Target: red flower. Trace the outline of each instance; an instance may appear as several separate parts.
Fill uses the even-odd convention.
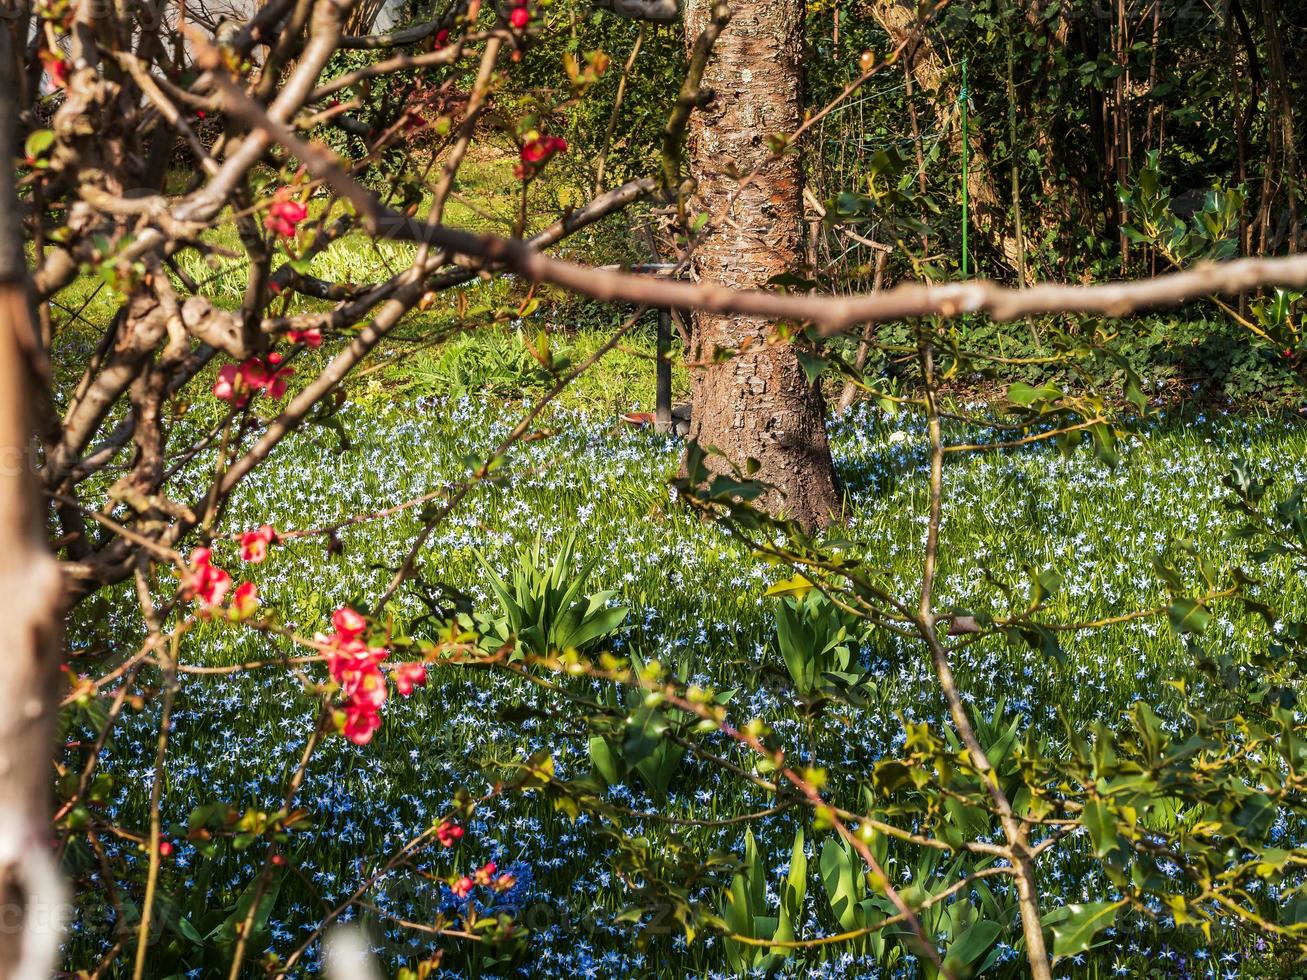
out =
[[[439,50],[443,48],[447,42],[450,34],[449,30],[442,28],[436,33],[434,46],[435,50]]]
[[[249,393],[243,389],[243,382],[238,365],[228,364],[223,366],[213,387],[213,393],[216,398],[241,406],[247,403],[249,399]]]
[[[490,884],[496,873],[497,867],[494,861],[490,861],[481,868],[475,871],[473,876],[477,884],[484,887]]]
[[[374,661],[364,659],[354,661],[345,670],[340,680],[342,693],[346,697],[349,706],[360,711],[377,711],[387,700],[387,689],[381,674]]]
[[[322,343],[322,335],[319,328],[312,328],[305,330],[289,330],[287,337],[291,343],[299,343],[311,348],[316,349],[320,347]]]
[[[447,848],[452,846],[458,839],[462,838],[464,834],[464,829],[460,826],[447,820],[442,822],[436,829],[436,835],[439,842],[442,846]]]
[[[240,538],[241,550],[241,556],[244,561],[257,564],[262,562],[266,559],[268,546],[277,540],[276,532],[271,524],[265,524],[257,529],[245,532]]]
[[[465,898],[472,890],[474,883],[472,879],[466,876],[462,876],[451,886],[451,890],[458,898]]]
[[[367,623],[363,616],[356,611],[349,607],[341,607],[334,612],[332,619],[332,623],[336,630],[344,637],[348,639],[356,638],[366,629]]]
[[[388,655],[389,651],[384,648],[370,648],[358,637],[348,638],[337,635],[327,640],[331,645],[327,658],[331,675],[343,687],[355,682],[363,675],[377,674],[379,680],[379,665]]]
[[[266,228],[280,236],[288,238],[296,235],[296,226],[308,216],[307,207],[302,203],[289,199],[289,191],[284,188],[277,192],[277,198],[270,207],[264,222]]]
[[[537,136],[524,144],[520,152],[521,159],[526,163],[533,164],[543,163],[557,153],[566,152],[568,145],[564,138],[551,136]]]
[[[192,567],[188,587],[190,592],[206,606],[215,606],[220,605],[232,583],[229,573],[211,564],[211,550],[205,546],[193,550],[191,557]]]
[[[381,724],[380,710],[387,698],[387,687],[379,665],[389,656],[389,649],[369,647],[360,636],[368,626],[364,617],[350,607],[340,607],[333,615],[334,632],[329,638],[319,634],[318,641],[328,647],[326,654],[330,675],[339,686],[342,703],[338,724],[343,734],[357,745],[367,744]]]
[[[561,137],[538,135],[534,135],[523,144],[520,151],[521,163],[515,170],[515,175],[520,179],[531,178],[549,160],[556,154],[566,152],[568,148],[567,141]]]
[[[278,400],[286,395],[288,377],[294,374],[294,368],[287,367],[270,374],[266,391],[271,399]]]
[[[406,697],[410,695],[415,687],[424,686],[427,678],[425,665],[421,663],[404,663],[396,666],[392,674],[396,688],[401,695]]]
[[[270,377],[268,365],[257,357],[250,357],[240,364],[239,371],[240,376],[245,385],[254,390],[266,388]]]
[[[171,855],[174,849],[172,844],[167,841],[160,841],[158,845],[158,852],[160,856],[167,857]]]
[[[238,365],[228,364],[223,366],[213,388],[214,395],[221,400],[228,401],[239,407],[246,405],[252,395],[266,384],[267,372],[259,358],[250,358]]]
[[[285,395],[287,385],[286,378],[294,373],[292,368],[276,368],[282,359],[280,354],[273,352],[264,361],[257,357],[248,358],[239,365],[228,364],[223,366],[213,387],[213,393],[218,399],[230,402],[238,407],[244,407],[255,393],[266,390],[270,397],[278,400]]]
[[[521,30],[525,28],[529,22],[530,18],[530,11],[524,6],[514,7],[510,15],[509,21],[511,26],[517,30]]]
[[[65,88],[67,84],[70,66],[62,51],[53,51],[42,49],[39,53],[39,57],[44,66],[53,86],[57,88]]]
[[[256,585],[252,582],[247,581],[242,583],[236,588],[230,608],[230,617],[236,621],[246,619],[253,615],[259,604]]]
[[[379,713],[375,711],[348,705],[345,712],[345,720],[342,731],[345,736],[357,745],[365,745],[369,743],[376,730],[380,728],[381,722]]]
[[[510,873],[505,873],[496,878],[492,885],[495,891],[500,892],[504,892],[510,890],[516,885],[517,881],[514,875]]]

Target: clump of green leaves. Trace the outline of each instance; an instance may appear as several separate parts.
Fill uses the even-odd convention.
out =
[[[520,551],[510,579],[504,578],[480,551],[476,553],[500,607],[500,613],[478,612],[474,617],[484,644],[497,649],[511,644],[516,660],[530,654],[540,656],[572,650],[585,650],[612,636],[625,620],[630,610],[624,605],[612,603],[617,593],[607,590],[586,595],[584,591],[594,567],[594,562],[575,564],[575,533],[567,538],[551,563],[544,555],[543,541],[538,535],[532,547]]]
[[[856,685],[863,679],[862,672],[857,669],[856,656],[864,626],[855,615],[842,609],[820,590],[811,589],[801,596],[781,596],[775,608],[775,630],[773,641],[785,664],[797,692],[805,697]]]
[[[779,908],[773,915],[766,893],[766,870],[756,841],[751,831],[746,832],[744,858],[722,899],[722,917],[729,935],[791,944],[798,938],[804,923],[808,881],[808,863],[804,848],[804,833],[800,827],[794,837],[788,871],[782,883]],[[724,943],[728,965],[738,974],[771,973],[796,952],[794,947],[781,945],[770,947],[728,939]]]
[[[613,710],[613,718],[621,717],[621,726],[591,737],[588,743],[588,753],[596,775],[607,785],[620,784],[631,776],[637,777],[657,802],[665,804],[673,780],[680,770],[686,750],[680,741],[667,736],[674,735],[682,739],[691,732],[693,720],[686,712],[668,708],[647,696],[639,687],[627,687],[621,703],[615,689],[610,687],[605,693],[606,703]],[[654,676],[662,666],[647,664],[638,653],[632,652],[630,665],[639,675]],[[678,682],[685,685],[690,673],[688,660],[682,660],[674,672]],[[732,694],[718,695],[718,703],[724,703]]]

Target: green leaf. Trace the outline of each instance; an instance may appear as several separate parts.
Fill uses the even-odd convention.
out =
[[[590,739],[588,744],[589,754],[596,771],[608,784],[618,784],[621,780],[619,762],[607,740],[599,736],[595,736]]]
[[[807,877],[808,863],[804,848],[804,834],[801,827],[796,832],[792,847],[790,866],[782,891],[782,909],[786,918],[792,926],[797,927],[801,922],[807,890]]]
[[[39,160],[55,141],[55,133],[48,129],[40,129],[32,132],[27,138],[25,144],[25,156],[34,161]]]
[[[1088,829],[1094,848],[1095,855],[1100,858],[1106,858],[1114,852],[1123,849],[1115,830],[1115,821],[1106,803],[1101,800],[1090,800],[1085,805],[1082,815],[1082,823]]]
[[[1127,376],[1127,380],[1124,393],[1127,400],[1142,414],[1147,414],[1148,400],[1138,383],[1138,379],[1131,371]]]
[[[1277,818],[1277,808],[1264,793],[1254,793],[1245,800],[1233,816],[1234,823],[1243,831],[1241,835],[1246,843],[1258,843],[1264,838]]]
[[[858,927],[858,917],[856,907],[862,896],[858,884],[859,880],[848,851],[831,838],[823,844],[819,860],[820,874],[830,908],[841,928],[847,931]]]
[[[1008,398],[1012,403],[1021,407],[1029,407],[1041,402],[1053,401],[1061,397],[1063,393],[1057,388],[1051,385],[1045,385],[1035,388],[1023,382],[1016,382],[1008,388]]]
[[[944,964],[945,968],[953,975],[965,974],[965,971],[959,968],[968,967],[985,953],[1001,936],[1003,929],[1000,923],[982,919],[969,927],[948,947]]]
[[[1169,610],[1169,617],[1172,628],[1179,634],[1192,633],[1201,633],[1210,622],[1211,614],[1204,606],[1195,600],[1185,597],[1180,597],[1173,601]]]
[[[795,596],[801,598],[813,589],[813,583],[800,573],[789,579],[784,580],[773,585],[765,591],[765,596]]]
[[[1099,932],[1113,924],[1121,902],[1094,902],[1067,905],[1065,918],[1054,929],[1054,958],[1058,959],[1080,953],[1088,949]]]
[[[195,945],[200,946],[204,945],[204,939],[192,923],[185,917],[179,916],[176,921],[176,926],[177,930],[182,936]]]
[[[815,384],[820,378],[827,366],[828,362],[825,358],[796,349],[796,355],[809,384]]]
[[[623,751],[629,765],[637,765],[648,757],[657,749],[668,726],[664,717],[656,709],[642,706],[628,721],[628,733],[624,742]]]
[[[1031,580],[1031,588],[1030,597],[1032,605],[1039,606],[1043,604],[1046,599],[1059,591],[1063,584],[1063,577],[1054,569],[1036,569],[1027,565]]]

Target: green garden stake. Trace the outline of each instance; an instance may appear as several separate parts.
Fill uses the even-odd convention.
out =
[[[963,280],[967,279],[969,274],[968,228],[969,224],[969,191],[968,187],[969,165],[969,141],[968,108],[969,95],[967,77],[967,59],[961,61],[961,85],[959,97],[961,109],[962,151],[962,262],[961,268]]]

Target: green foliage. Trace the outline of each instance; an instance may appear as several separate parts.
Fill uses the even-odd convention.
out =
[[[488,331],[461,334],[448,344],[443,346],[434,362],[420,367],[412,373],[410,383],[419,391],[438,392],[452,398],[483,391],[502,396],[520,397],[526,391],[545,386],[552,376],[539,359],[531,354],[524,333],[519,329],[515,333]]]
[[[651,171],[648,147],[657,146],[672,101],[684,75],[685,49],[682,25],[641,25],[597,9],[591,11],[575,4],[554,4],[547,11],[547,27],[527,52],[521,67],[525,86],[549,93],[549,98],[505,94],[505,113],[526,111],[550,120],[553,130],[564,135],[575,149],[560,163],[560,181],[580,191],[592,190],[598,156],[608,147],[604,184],[610,186]],[[594,52],[602,52],[608,59],[607,69],[595,80],[579,89],[569,76],[568,59],[579,65],[594,60]],[[641,32],[644,36],[636,63],[627,78],[621,111],[617,115],[611,142],[607,136],[623,64]]]
[[[803,830],[799,828],[794,837],[787,874],[780,884],[779,908],[773,914],[766,896],[767,871],[752,831],[746,831],[744,856],[739,870],[724,893],[721,915],[731,936],[768,940],[780,943],[794,943],[803,933],[808,885],[808,864]],[[768,947],[727,938],[724,943],[728,965],[739,975],[749,975],[760,972],[769,975],[781,967],[783,961],[794,955],[795,947],[780,945]]]
[[[906,411],[895,443],[876,417],[865,456],[847,460],[854,524],[846,537],[815,540],[750,508],[763,491],[754,466],[706,477],[705,454],[691,446],[681,500],[781,551],[766,556],[804,569],[782,584],[773,617],[746,573],[757,544],[736,550],[668,504],[659,479],[675,462],[657,440],[624,442],[609,413],[569,450],[574,457],[597,445],[645,468],[592,489],[589,471],[562,457],[560,482],[535,485],[536,448],[497,457],[475,525],[514,533],[526,512],[503,501],[530,494],[540,523],[568,514],[640,613],[631,640],[673,665],[632,652],[628,666],[602,649],[628,619],[614,592],[586,593],[598,560],[577,564],[574,532],[551,562],[540,535],[509,564],[446,540],[441,577],[489,584],[499,608],[459,619],[386,623],[388,643],[431,657],[430,700],[392,704],[367,766],[329,748],[343,783],[364,769],[369,803],[394,808],[394,826],[427,821],[445,781],[505,786],[504,773],[529,774],[481,830],[489,840],[502,819],[524,827],[522,851],[572,850],[540,864],[553,901],[598,909],[614,926],[664,918],[638,937],[657,973],[711,972],[722,964],[695,939],[703,927],[726,929],[725,959],[736,972],[792,970],[840,956],[934,976],[887,891],[895,886],[954,977],[994,970],[1019,940],[1010,874],[989,851],[1016,819],[1041,851],[1039,909],[1057,959],[1088,953],[1105,969],[1104,930],[1122,923],[1180,943],[1248,950],[1244,928],[1277,935],[1271,956],[1290,962],[1307,918],[1301,851],[1307,754],[1297,706],[1307,645],[1299,582],[1307,546],[1301,487],[1283,493],[1242,465],[1226,480],[1237,528],[1229,540],[1186,516],[1128,515],[1192,492],[1167,469],[1177,448],[1163,432],[1142,452],[1114,409],[1126,404],[1150,426],[1153,385],[1167,380],[1262,402],[1297,398],[1300,295],[1280,291],[1253,299],[1245,319],[1046,320],[1016,327],[982,322],[883,324],[863,382],[884,406],[914,407],[923,380],[913,360],[924,341],[937,351],[950,440],[1008,439],[1065,425],[1051,460],[1016,453],[1008,470],[949,457],[938,593],[977,607],[914,620],[919,559],[897,546],[923,515],[919,432]],[[1045,274],[1114,276],[1159,257],[1174,265],[1233,254],[1247,191],[1211,190],[1193,217],[1179,217],[1161,167],[1189,187],[1233,137],[1211,121],[1227,118],[1231,59],[1201,58],[1185,105],[1171,99],[1178,71],[1165,63],[1135,120],[1165,121],[1168,144],[1114,200],[1095,135],[1122,74],[1152,79],[1147,50],[1058,41],[1058,4],[1037,24],[1015,5],[987,1],[948,8],[931,41],[971,63],[980,122],[968,136],[1024,178],[1032,268]],[[452,201],[447,221],[474,229],[584,200],[608,151],[607,183],[644,171],[684,50],[676,31],[650,28],[609,139],[617,66],[641,27],[574,6],[541,4],[520,85],[495,87],[494,149],[464,169],[460,192],[486,173],[489,208]],[[168,833],[195,846],[197,870],[166,871],[157,910],[165,948],[151,964],[167,974],[221,971],[244,920],[253,949],[274,947],[273,909],[316,909],[322,897],[303,876],[258,872],[263,843],[294,850],[327,879],[358,858],[355,839],[300,841],[300,815],[206,802]],[[827,202],[826,235],[870,234],[896,242],[891,278],[955,274],[958,184],[948,76],[932,97],[867,93],[868,118],[807,150],[814,173],[862,142]],[[521,284],[417,319],[405,341],[480,319],[523,326],[456,340],[366,384],[365,412],[396,392],[514,397],[546,388],[595,338],[570,329],[612,320],[593,305],[520,290]],[[85,881],[101,874],[89,831],[129,819],[146,826],[139,754],[96,782],[61,819],[69,866]],[[414,516],[398,514],[394,529],[330,536],[334,592],[364,595]],[[888,874],[883,880],[842,837],[819,838],[813,922],[805,834],[828,831],[832,812],[820,804],[798,819],[785,767],[793,761],[833,805],[867,814],[856,831]],[[832,31],[812,31],[816,100],[841,87],[859,48],[889,49],[869,17],[846,10],[842,53]],[[416,448],[379,442],[436,485],[497,439],[468,437],[463,414]],[[404,268],[413,251],[347,238],[303,268],[345,284]],[[772,828],[748,810],[784,803],[781,840],[795,834],[778,904],[768,901],[764,850],[746,829],[742,862],[719,851],[742,824]],[[285,703],[278,692],[245,700],[231,730],[262,754],[248,769],[279,773]],[[337,498],[356,492],[334,467],[360,437],[335,403],[302,438],[293,474],[330,449]],[[368,159],[368,178],[406,210],[422,211],[424,160],[390,149]],[[383,129],[417,106],[418,72],[352,90],[364,126]],[[498,915],[471,916],[480,942],[457,965],[470,975],[507,965],[529,941]],[[566,134],[575,150],[530,183],[506,177],[525,126]],[[803,703],[753,688],[728,715],[750,651],[771,642]],[[113,259],[122,242],[104,242],[69,301],[137,286],[143,269]],[[94,691],[69,708],[65,772],[80,772],[82,748],[110,723]],[[595,263],[648,257],[636,221],[587,235],[582,247]],[[106,597],[76,635],[87,651],[115,646],[138,625]],[[183,249],[176,267],[234,306],[249,276],[241,261],[213,270]],[[1022,117],[1012,139],[991,124],[1015,99],[1000,93],[1001,37],[1021,50]],[[329,587],[284,576],[269,583],[295,621],[320,622]],[[893,638],[895,669],[877,671],[890,697],[870,702],[858,647],[881,628]],[[775,279],[784,288],[842,290],[867,280],[866,263],[830,272],[820,263]],[[987,268],[1005,275],[1006,189],[983,215]],[[118,927],[137,925],[142,861],[115,853],[127,879]],[[479,631],[487,674],[506,651],[515,669],[488,682],[443,648],[467,658],[471,625]],[[247,658],[210,623],[199,624],[206,667]],[[834,343],[801,356],[810,382],[852,360]],[[1075,592],[1061,578],[1102,543],[1116,554]],[[638,386],[604,374],[586,396],[607,409]],[[1166,42],[1209,56],[1228,30],[1169,35]],[[372,855],[393,844],[370,809],[358,834]],[[317,526],[323,517],[277,499],[279,527]],[[905,109],[941,127],[916,145],[904,138]],[[963,693],[946,700],[925,667],[952,667]],[[1108,468],[1075,470],[1077,449],[1087,440]],[[329,76],[390,54],[339,54]],[[212,445],[189,425],[176,405],[179,444]],[[400,599],[442,597],[439,584],[420,581]],[[855,596],[865,618],[839,607],[822,590]],[[104,938],[90,929],[73,939],[81,954]],[[189,692],[188,712],[226,710]],[[1151,634],[1121,629],[1133,607]],[[356,483],[371,492],[386,482],[370,469]],[[683,948],[661,938],[671,922],[686,936]],[[824,27],[832,5],[817,3],[809,17]],[[682,577],[684,554],[711,556]],[[465,90],[470,63],[444,79]],[[1022,685],[1019,709],[995,695]],[[26,144],[38,171],[47,145]],[[378,508],[342,498],[345,513]],[[286,296],[286,314],[314,305]],[[338,150],[361,149],[332,129]],[[449,134],[434,124],[427,150]],[[1125,250],[1113,220],[1126,215]],[[202,738],[172,753],[206,751]],[[265,520],[265,505],[236,516]],[[267,793],[256,777],[240,793]]]
[[[583,594],[595,562],[577,563],[575,553],[576,535],[572,533],[564,541],[552,563],[544,557],[542,537],[537,537],[532,548],[522,550],[508,580],[501,575],[481,552],[476,553],[501,610],[499,615],[483,611],[474,614],[484,645],[493,650],[510,645],[517,660],[529,653],[540,656],[558,652],[585,650],[611,637],[628,617],[628,607],[611,602],[617,594],[611,591]]]
[[[1214,188],[1206,193],[1202,204],[1187,221],[1176,214],[1170,188],[1162,184],[1158,153],[1152,151],[1130,186],[1118,185],[1118,196],[1131,221],[1121,229],[1132,242],[1154,246],[1175,266],[1182,266],[1196,260],[1226,260],[1237,255],[1239,224],[1245,199],[1243,190]]]
[[[677,448],[613,426],[607,412],[555,411],[543,421],[561,432],[528,448],[548,481],[525,475],[472,500],[470,518],[531,544],[535,531],[584,526],[586,556],[602,555],[604,583],[620,581],[637,625],[655,610],[667,625],[632,628],[633,644],[669,663],[661,677],[683,688],[707,678],[739,719],[756,697],[782,746],[811,731],[818,758],[849,761],[832,766],[831,789],[840,804],[951,843],[995,837],[983,788],[938,710],[913,676],[914,658],[895,658],[896,669],[877,668],[884,698],[874,703],[839,698],[816,726],[790,696],[774,697],[749,672],[747,651],[772,642],[777,601],[760,594],[775,571],[753,577],[749,550],[724,540],[698,519],[679,510],[653,516],[647,490],[677,465]],[[406,794],[440,801],[450,785],[434,766],[500,774],[508,750],[526,740],[551,745],[581,781],[596,738],[624,754],[630,736],[636,765],[620,757],[606,792],[595,779],[580,810],[607,815],[579,824],[556,805],[558,787],[506,802],[503,820],[530,821],[524,847],[567,860],[539,873],[540,887],[578,929],[587,914],[604,923],[657,922],[662,932],[634,932],[594,940],[597,948],[626,948],[646,936],[663,977],[725,969],[721,940],[707,946],[701,938],[721,908],[720,888],[701,915],[694,912],[695,884],[714,880],[729,888],[734,868],[724,872],[717,850],[735,848],[745,827],[715,829],[632,819],[627,810],[699,819],[737,819],[773,803],[723,774],[666,735],[719,751],[690,718],[665,703],[643,716],[644,692],[604,683],[603,709],[535,697],[524,683],[510,687],[483,672],[434,667],[430,685],[411,700],[388,704],[386,726],[364,755],[329,744],[321,765],[336,768],[368,813],[408,814]],[[1302,427],[1248,419],[1200,423],[1191,417],[1158,421],[1128,441],[1120,466],[1112,472],[1097,466],[1085,453],[1065,459],[1047,453],[970,455],[949,461],[950,498],[957,504],[946,530],[949,582],[976,582],[957,601],[991,595],[991,581],[1008,581],[1016,611],[1042,591],[1045,622],[1094,619],[1123,609],[1169,604],[1170,594],[1149,568],[1120,561],[1139,543],[1191,531],[1202,554],[1257,554],[1271,543],[1256,527],[1273,519],[1293,539],[1291,506],[1280,525],[1276,506],[1294,495],[1288,471],[1305,448]],[[1063,727],[1046,719],[1046,707],[1062,705],[1071,727],[1088,733],[1093,720],[1123,718],[1141,691],[1183,745],[1176,707],[1189,702],[1267,714],[1251,697],[1270,679],[1255,657],[1280,660],[1282,669],[1303,657],[1301,641],[1276,631],[1274,653],[1258,616],[1231,616],[1229,606],[1214,605],[1213,621],[1201,635],[1179,640],[1164,623],[1154,630],[1112,627],[1065,643],[1065,668],[999,638],[978,642],[955,662],[960,681],[975,692],[980,740],[997,763],[1001,784],[1024,807],[1023,788],[1048,786],[1046,769],[1031,769],[1070,751]],[[349,407],[353,451],[326,453],[311,432],[296,436],[290,452],[273,461],[267,484],[233,504],[232,529],[248,526],[265,513],[281,528],[304,527],[324,515],[307,494],[273,495],[269,489],[332,482],[367,493],[340,508],[365,510],[465,473],[461,458],[513,422],[521,409],[495,404],[472,413],[435,413],[381,402]],[[836,452],[857,490],[844,552],[903,581],[913,581],[915,556],[898,547],[922,506],[924,483],[914,464],[922,433],[905,412],[889,420],[869,412],[835,425]],[[1086,828],[1040,860],[1050,950],[1061,902],[1115,900],[1108,884],[1089,886],[1102,860],[1136,864],[1129,850],[1157,833],[1178,839],[1200,824],[1193,806],[1176,807],[1167,782],[1157,791],[1158,803],[1128,823],[1132,804],[1110,780],[1111,798],[1088,803],[1082,816],[1062,815]],[[303,577],[290,546],[253,570],[262,592],[308,630],[324,619],[337,599],[365,591],[373,566],[404,546],[422,523],[414,518],[343,532],[346,551],[322,564],[319,576]],[[290,712],[271,674],[245,676],[240,697],[212,698],[209,682],[188,681],[180,695],[186,712],[204,712],[216,730],[257,748],[250,767],[278,775],[301,745],[269,734],[288,724],[311,726],[298,699]],[[202,936],[229,915],[242,888],[261,868],[261,846],[238,852],[221,836],[212,857],[194,859],[195,871],[165,869],[165,890],[197,896],[183,915]],[[1226,920],[1213,922],[1210,944],[1195,927],[1156,923],[1127,905],[1117,911],[1117,942],[1089,950],[1090,966],[1107,973],[1123,946],[1242,950],[1247,937]],[[792,818],[799,810],[754,825],[764,868],[779,861],[799,825],[812,848],[808,879],[809,913],[795,939],[809,940],[841,932],[818,871],[826,834]],[[299,861],[350,868],[359,850],[385,851],[386,820],[364,821],[359,837],[333,837],[339,821],[358,819],[359,810],[337,815],[328,803],[314,810],[323,830],[292,838]],[[916,899],[911,883],[925,882],[933,894],[984,864],[945,875],[953,859],[919,872],[917,848],[871,842],[897,886]],[[265,655],[259,639],[212,629],[187,641],[187,662],[219,667]],[[148,767],[153,741],[126,735],[113,746],[131,762],[110,765],[128,794],[121,811],[144,825],[148,780],[126,779],[124,765]],[[1228,452],[1248,459],[1232,479],[1257,503],[1260,517],[1207,500],[1205,477],[1222,472]],[[1302,615],[1302,578],[1283,568],[1299,560],[1292,553],[1266,554],[1261,586]],[[444,552],[441,577],[463,588],[485,581],[485,571],[466,548]],[[795,972],[852,953],[852,941],[794,950],[783,968]],[[108,612],[78,611],[74,635],[98,646],[120,628]],[[172,748],[183,774],[227,743],[193,733]],[[230,792],[214,777],[175,776],[177,791],[239,800],[244,779]],[[318,894],[292,875],[281,888],[277,920]],[[1168,560],[1179,572],[1183,595],[1198,596],[1193,555],[1180,549]],[[910,748],[889,744],[902,729],[896,713],[905,704],[930,724],[912,727]],[[1274,871],[1284,839],[1271,839],[1258,860],[1284,881],[1293,880],[1292,863]],[[1242,791],[1234,816],[1255,829],[1262,800]],[[1004,923],[999,945],[1019,944],[1013,915],[987,912],[976,920]],[[997,945],[972,962],[991,976],[1022,969],[1010,959],[985,966]],[[681,912],[698,930],[698,939],[677,949],[666,938],[680,933]],[[953,801],[913,778],[948,772]],[[1004,876],[983,879],[1000,906],[1010,906],[1011,892]],[[1250,957],[1247,976],[1276,975],[1268,957]],[[1057,568],[1067,578],[1061,589],[1025,570]],[[507,581],[512,545],[487,556]],[[594,683],[582,678],[564,684],[585,700],[595,698]],[[1001,693],[1039,708],[994,711]],[[904,937],[894,934],[884,954],[901,964]],[[449,943],[446,963],[465,968],[461,944]],[[1147,968],[1143,955],[1119,953],[1134,973]],[[1193,787],[1192,774],[1210,771],[1196,759],[1189,774],[1169,768]],[[97,860],[83,842],[79,859],[94,874]],[[594,887],[596,870],[613,871],[611,887]],[[652,883],[633,896],[619,878]],[[688,653],[671,656],[676,638],[689,637]],[[586,525],[576,511],[592,501],[596,512]],[[1225,686],[1222,657],[1240,672]],[[1230,528],[1249,526],[1252,535],[1225,539]],[[422,778],[415,778],[411,751],[421,752]],[[1213,857],[1216,837],[1202,837],[1203,854]],[[81,721],[60,742],[84,739]],[[884,897],[866,880],[862,899]],[[969,886],[959,894],[978,903],[981,890]],[[211,883],[199,877],[200,868],[213,861]],[[776,899],[757,914],[779,916]],[[107,783],[94,796],[118,799]],[[704,640],[693,640],[701,624],[712,627]],[[1214,673],[1202,670],[1199,658],[1212,658]],[[863,797],[863,782],[885,794]]]
[[[775,626],[774,643],[782,658],[798,693],[805,697],[818,693],[857,686],[863,679],[863,673],[857,669],[856,657],[860,638],[864,631],[857,616],[841,608],[820,590],[811,589],[803,596],[780,596],[775,606]]]
[[[622,697],[613,686],[605,690],[604,703],[610,710],[607,717],[597,723],[601,732],[588,739],[587,750],[594,772],[606,786],[618,785],[633,775],[638,778],[656,802],[665,803],[675,779],[681,774],[686,751],[683,741],[693,732],[693,717],[684,711],[669,707],[643,693],[637,687],[627,687]],[[656,679],[662,676],[662,664],[648,661],[634,651],[628,660],[636,675]],[[671,675],[681,686],[689,682],[690,661],[682,658]],[[724,705],[732,701],[734,690],[715,694],[714,703]]]
[[[1120,199],[1132,218],[1123,231],[1132,241],[1153,248],[1173,268],[1182,268],[1194,262],[1226,260],[1237,255],[1244,194],[1242,189],[1215,188],[1207,192],[1201,205],[1187,221],[1177,215],[1169,186],[1163,186],[1157,154],[1151,152],[1130,187],[1118,187]],[[1227,386],[1234,389],[1230,394],[1264,398],[1278,388],[1290,397],[1297,397],[1301,390],[1303,366],[1303,337],[1300,327],[1302,294],[1278,288],[1250,302],[1247,316],[1220,300],[1214,301],[1240,331],[1215,331],[1205,340],[1206,375],[1215,377],[1237,364],[1252,377]]]
[[[923,850],[912,865],[911,886],[901,891],[902,899],[919,912],[924,933],[945,948],[944,966],[955,977],[983,973],[1001,957],[997,945],[1009,929],[1014,909],[1012,902],[995,893],[983,879],[974,880],[967,891],[954,887],[969,873],[979,869],[963,858],[948,859],[940,850]],[[914,953],[915,938],[898,916],[898,909],[884,894],[869,890],[865,864],[849,842],[828,838],[821,847],[819,864],[824,896],[836,926],[842,933],[862,933],[851,940],[852,947],[887,970],[902,964],[904,955]],[[882,868],[891,861],[888,841],[883,835],[875,834],[870,845]],[[928,965],[927,976],[938,975]]]
[[[1054,940],[1053,953],[1055,960],[1077,955],[1091,948],[1097,935],[1113,924],[1121,907],[1122,902],[1091,902],[1070,904],[1053,910],[1042,917],[1043,924],[1052,928]]]

